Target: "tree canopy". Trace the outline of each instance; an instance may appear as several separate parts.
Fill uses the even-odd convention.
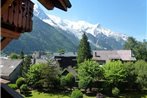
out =
[[[77,61],[79,63],[85,62],[83,61],[89,59],[92,57],[91,52],[90,43],[89,45],[88,39],[85,33],[82,35],[82,40],[81,38],[78,50],[78,54]]]
[[[136,81],[136,82],[140,84],[141,88],[147,87],[147,62],[143,61],[144,60],[140,60],[136,62],[135,65],[135,72],[137,77],[135,78],[137,78]]]
[[[103,71],[99,64],[97,62],[90,60],[85,60],[84,62],[79,64],[78,71],[79,84],[77,85],[81,88],[84,88],[86,92],[87,87],[88,88],[91,88],[93,82],[94,84],[94,82],[99,80],[102,79],[103,75]]]
[[[104,68],[104,76],[107,82],[111,84],[112,86],[116,86],[117,87],[119,83],[124,81],[126,78],[127,73],[126,72],[125,68],[121,61],[111,61],[107,63],[106,63],[103,68]]]
[[[137,59],[138,59],[146,60],[147,62],[147,43],[145,39],[143,42],[138,41],[134,38],[133,37],[129,37],[125,44],[124,45],[124,49],[131,49]]]
[[[58,76],[60,71],[59,70],[56,66],[50,66],[47,64],[43,64],[44,63],[40,64],[35,64],[31,66],[27,74],[27,81],[30,87],[31,86],[33,88],[39,89],[39,88],[43,90],[43,88],[46,88],[47,90],[51,90],[51,89],[56,87],[60,83],[59,80]]]

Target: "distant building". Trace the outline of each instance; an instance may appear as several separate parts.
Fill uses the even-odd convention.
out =
[[[48,60],[47,53],[43,52],[39,52],[35,51],[32,55],[32,64],[45,63],[49,62],[46,60]]]
[[[13,82],[18,78],[20,74],[20,70],[22,65],[23,60],[20,59],[18,60],[19,59],[15,60],[3,58],[0,58],[0,67],[1,71],[0,76],[2,79],[5,79],[10,81]]]
[[[35,51],[32,55],[33,58],[38,59],[47,59],[47,54],[45,52],[41,52]]]
[[[63,54],[59,53],[53,53],[53,59],[57,61],[58,61],[58,62],[60,66],[60,67],[65,68],[69,66],[73,66],[71,67],[76,66],[77,62],[77,53],[75,52],[68,52],[66,53],[61,53]]]
[[[93,58],[92,59],[100,63],[101,64],[103,64],[107,62],[107,61],[114,60],[120,60],[124,62],[131,61],[135,61],[136,59],[133,54],[131,50],[96,50],[94,51],[93,52]]]

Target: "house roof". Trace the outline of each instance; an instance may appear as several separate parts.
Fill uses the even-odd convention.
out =
[[[60,56],[65,57],[77,57],[77,53],[75,52],[68,52],[64,53],[53,53],[54,58],[55,56],[59,56],[62,57]]]
[[[19,65],[22,63],[22,60],[19,59],[20,60],[16,59],[18,60],[14,60],[10,59],[0,58],[0,67],[1,71],[0,76],[9,76],[17,67]]]
[[[70,66],[68,66],[68,67],[64,69],[62,73],[65,73],[63,72],[67,71],[73,75],[75,77],[78,75],[74,68],[73,68]]]
[[[117,59],[125,61],[131,61],[134,60],[132,61],[136,60],[136,59],[133,55],[131,51],[132,50],[95,50],[97,51],[93,51],[93,59],[96,60],[106,60],[107,61],[108,60]]]
[[[0,83],[6,84],[11,82],[10,81],[0,78]]]
[[[67,11],[67,8],[71,8],[72,5],[71,4],[69,0],[38,0],[43,6],[49,10],[51,10],[55,7],[65,11]]]

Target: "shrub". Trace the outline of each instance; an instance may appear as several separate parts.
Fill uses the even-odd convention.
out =
[[[86,89],[88,86],[90,82],[90,80],[86,79],[81,79],[78,83],[79,88]]]
[[[83,98],[83,94],[80,90],[76,89],[72,91],[71,98]]]
[[[26,84],[22,84],[20,87],[20,91],[22,94],[26,94],[24,93],[27,92],[28,88]]]
[[[66,76],[62,76],[60,79],[60,83],[62,87],[65,87],[67,85],[67,81],[65,77]]]
[[[19,58],[18,54],[15,53],[11,53],[10,56],[11,59],[18,59]]]
[[[70,73],[68,73],[65,78],[66,82],[67,82],[67,86],[71,88],[74,86],[75,82],[75,77]]]
[[[24,84],[25,84],[25,79],[22,77],[21,77],[17,79],[16,82],[17,87],[20,88],[21,85]]]
[[[15,90],[17,89],[17,85],[15,84],[8,84],[9,87]]]
[[[114,96],[118,96],[120,92],[120,90],[116,87],[112,89],[112,93]]]

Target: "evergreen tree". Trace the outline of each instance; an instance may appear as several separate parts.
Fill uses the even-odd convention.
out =
[[[26,56],[24,59],[21,72],[21,73],[24,78],[29,69],[31,64],[31,56]]]
[[[84,33],[81,40],[80,41],[79,50],[78,48],[78,53],[77,62],[80,63],[84,62],[84,60],[90,59],[92,57],[91,53],[91,49],[89,44],[88,39],[85,33]]]
[[[22,50],[20,54],[20,59],[24,59],[24,52]]]
[[[124,45],[124,49],[131,49],[133,53],[137,59],[141,59],[147,61],[147,42],[145,40],[142,42],[138,41],[134,38],[133,37],[129,37],[125,44]]]

